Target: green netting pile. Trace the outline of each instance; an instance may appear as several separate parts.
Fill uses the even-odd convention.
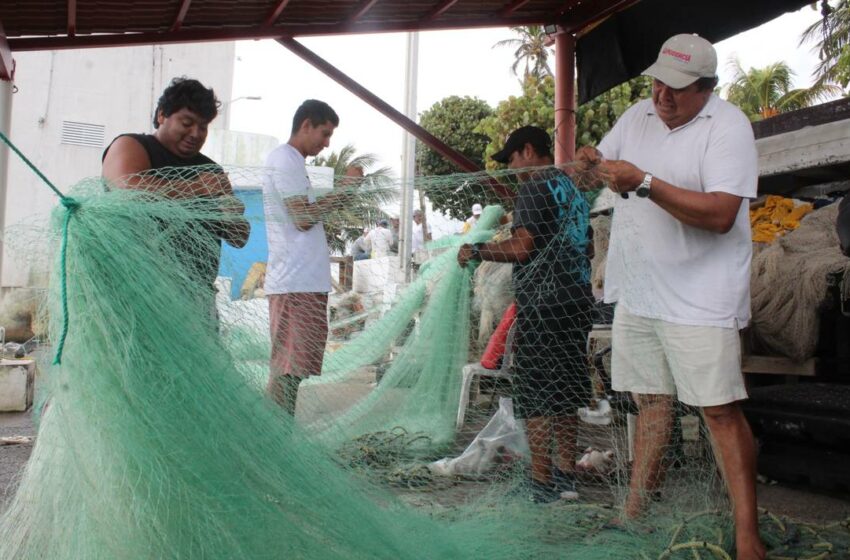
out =
[[[38,435],[39,441],[16,496],[2,521],[1,558],[372,558],[457,557],[466,549],[476,554],[509,558],[508,543],[495,544],[487,524],[478,524],[485,532],[471,539],[460,523],[441,525],[352,480],[324,449],[309,441],[285,414],[245,383],[227,350],[221,345],[201,287],[195,283],[174,253],[173,234],[191,235],[190,223],[208,216],[204,203],[178,203],[128,191],[104,193],[74,191],[78,203],[68,233],[67,268],[67,302],[70,313],[69,336],[60,364],[45,372],[51,395]],[[53,316],[57,331],[62,328],[61,297],[57,292]],[[203,246],[205,238],[197,234],[191,241]]]
[[[510,345],[501,380],[478,375],[470,398],[461,402],[463,367],[480,359],[479,332],[493,332],[495,325],[481,320],[483,306],[500,313],[517,295],[509,276],[456,264],[460,244],[509,237],[509,225],[500,223],[513,202],[489,206],[468,234],[458,235],[454,224],[432,220],[433,241],[416,256],[418,269],[408,283],[398,277],[398,257],[381,257],[354,264],[352,290],[342,280],[330,299],[332,318],[329,339],[314,342],[325,354],[322,374],[301,384],[294,417],[286,413],[265,394],[270,349],[267,304],[261,289],[213,291],[205,272],[210,262],[219,263],[219,232],[250,223],[252,239],[267,227],[261,206],[234,204],[223,183],[257,188],[270,170],[229,169],[204,197],[105,188],[101,180],[84,181],[68,192],[74,202],[58,207],[47,230],[30,229],[48,240],[53,273],[49,293],[50,339],[59,364],[42,364],[41,385],[47,396],[34,452],[0,521],[0,559],[289,558],[465,558],[729,558],[733,537],[723,491],[704,436],[681,438],[668,454],[666,477],[646,519],[624,528],[611,526],[627,483],[628,441],[624,417],[611,414],[604,423],[578,423],[579,444],[569,461],[584,460],[577,501],[539,504],[528,501],[521,420],[509,443],[490,447],[490,462],[474,470],[440,474],[432,466],[441,457],[460,455],[496,411],[497,397],[512,395]],[[846,527],[801,527],[765,514],[763,526],[768,545],[790,558],[815,558],[848,543]],[[370,226],[401,189],[398,185],[340,187],[339,204],[322,215],[329,235]],[[515,191],[519,183],[561,172],[552,169],[416,179],[421,193],[481,191],[496,181]],[[606,392],[604,372],[592,364],[584,348],[569,355],[587,383],[575,392],[586,396],[589,411]],[[570,332],[591,327],[596,309],[568,300],[557,305],[556,325]],[[536,282],[524,288],[525,298],[558,293],[558,273],[531,265]],[[558,235],[539,254],[570,246],[585,249],[589,239]],[[544,360],[565,350],[526,336],[521,340]],[[238,251],[223,251],[221,271],[248,268]],[[159,185],[195,179],[196,175],[164,175]],[[596,447],[607,460],[594,463],[584,447]],[[473,302],[473,294],[487,292],[486,301]],[[457,423],[460,407],[467,409],[464,423]],[[575,201],[586,216],[588,200]],[[256,297],[231,299],[239,291]]]

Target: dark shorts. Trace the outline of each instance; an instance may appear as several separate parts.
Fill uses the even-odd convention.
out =
[[[588,373],[586,350],[587,335],[591,326],[589,309],[553,306],[541,308],[527,307],[518,308],[513,379],[514,410],[518,418],[574,416],[578,407],[587,406],[591,397],[591,383]]]

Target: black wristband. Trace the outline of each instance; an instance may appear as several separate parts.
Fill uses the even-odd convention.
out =
[[[480,253],[481,248],[484,246],[484,243],[476,243],[472,245],[470,260],[479,261],[483,260]]]

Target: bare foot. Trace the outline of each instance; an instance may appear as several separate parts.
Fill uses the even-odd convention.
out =
[[[736,540],[736,556],[737,560],[765,560],[766,556],[766,550],[764,545],[758,537],[757,535],[755,539],[740,537]]]
[[[644,503],[640,496],[634,492],[629,492],[625,503],[623,507],[623,515],[627,521],[636,519],[642,515],[644,511]]]

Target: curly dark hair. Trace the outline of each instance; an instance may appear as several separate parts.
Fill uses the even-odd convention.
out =
[[[304,121],[308,119],[315,128],[329,122],[336,128],[339,124],[339,118],[335,111],[326,103],[321,100],[310,99],[303,102],[301,106],[297,109],[293,119],[292,130],[292,134],[297,133]]]
[[[218,109],[221,105],[212,88],[206,88],[197,80],[184,77],[174,77],[169,85],[163,92],[158,101],[153,118],[154,129],[159,127],[158,116],[161,110],[164,117],[168,117],[181,109],[186,108],[202,117],[208,121],[212,121],[218,115]]]

